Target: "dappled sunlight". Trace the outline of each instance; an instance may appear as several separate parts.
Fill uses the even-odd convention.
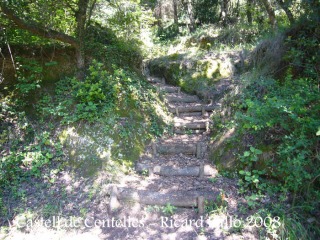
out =
[[[76,0],[68,1],[21,0],[0,2],[0,239],[81,239],[151,239],[168,240],[185,239],[206,240],[273,239],[320,239],[320,177],[319,153],[320,145],[319,86],[320,60],[319,53],[320,33],[319,29],[320,3],[316,0],[306,1],[230,0],[122,0],[116,1]]]
[[[68,164],[73,167],[78,169],[83,175],[89,175],[93,174],[106,164],[107,164],[111,157],[111,147],[113,143],[113,139],[103,134],[99,130],[100,126],[96,125],[95,126],[85,127],[80,127],[77,131],[75,127],[72,127],[62,131],[60,135],[60,141],[66,148],[69,153],[69,159]]]

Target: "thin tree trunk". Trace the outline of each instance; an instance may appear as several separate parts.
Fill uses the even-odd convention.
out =
[[[174,19],[174,24],[178,25],[178,13],[177,0],[173,0],[173,5]]]
[[[277,0],[277,1],[280,6],[285,12],[291,25],[294,24],[295,20],[294,21],[294,17],[292,13],[289,8],[289,7],[291,3],[291,1],[279,0]]]
[[[229,4],[229,0],[222,0],[221,7],[220,19],[221,19],[223,25],[225,26],[227,22],[228,12]]]
[[[89,9],[88,20],[86,26],[86,27],[90,26],[91,22],[91,18],[93,13],[94,8],[95,8],[97,0],[93,0],[93,1]]]
[[[237,0],[235,14],[238,19],[240,15],[240,0]]]
[[[246,8],[246,12],[247,18],[249,24],[252,25],[253,20],[252,16],[253,6],[253,1],[255,0],[247,0]]]
[[[274,10],[271,4],[268,0],[260,0],[264,6],[268,14],[269,20],[269,22],[273,29],[277,28],[276,27],[277,21],[276,23],[276,18]]]
[[[80,79],[84,79],[85,59],[85,27],[87,16],[87,10],[89,2],[89,0],[79,0],[78,5],[78,9],[76,13],[75,14],[77,24],[76,31],[76,35],[79,43],[79,47],[76,50],[77,67],[78,69],[77,77]]]
[[[158,28],[161,29],[162,29],[163,25],[162,27],[162,0],[159,0],[158,4],[159,6],[159,11],[157,15],[158,21],[157,19]]]
[[[192,32],[195,30],[195,21],[194,17],[193,8],[191,0],[183,0],[183,5],[186,11],[190,22],[189,27],[189,31]]]

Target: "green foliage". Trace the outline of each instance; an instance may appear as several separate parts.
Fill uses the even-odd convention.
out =
[[[120,1],[117,3],[115,3],[114,10],[113,14],[109,17],[108,21],[108,25],[111,27],[118,37],[126,39],[126,40],[139,37],[140,32],[140,28],[142,13],[140,5],[135,3],[134,1]]]
[[[105,70],[103,64],[94,60],[88,70],[88,73],[84,81],[79,81],[75,79],[65,79],[57,84],[57,99],[60,102],[55,107],[55,109],[50,109],[53,107],[43,108],[46,112],[54,115],[64,117],[64,122],[69,123],[81,120],[92,122],[96,120],[100,117],[114,110],[119,103],[126,97],[122,98],[122,94],[131,94],[127,89],[122,89],[122,87],[129,87],[124,83],[131,81],[129,73],[121,69],[115,69],[113,74],[111,74]],[[70,108],[74,108],[74,112],[70,113]]]
[[[173,39],[178,36],[179,32],[179,26],[175,24],[171,24],[171,25],[165,27],[159,28],[158,29],[157,35],[161,41],[166,41],[172,39]]]
[[[94,60],[89,68],[85,79],[81,82],[71,78],[67,78],[63,79],[57,83],[54,95],[43,94],[37,105],[38,116],[42,123],[49,123],[50,128],[55,130],[58,121],[64,125],[84,124],[86,126],[91,123],[92,129],[88,129],[84,132],[78,133],[81,135],[86,134],[90,135],[95,133],[95,124],[101,124],[104,126],[101,131],[115,141],[110,150],[114,160],[124,163],[132,164],[132,161],[139,155],[142,150],[142,146],[146,140],[155,136],[159,136],[164,132],[162,120],[157,115],[153,107],[155,104],[159,104],[157,97],[156,91],[152,88],[136,74],[130,71],[115,67],[112,72],[104,70],[105,66]]]
[[[86,31],[86,44],[85,48],[86,54],[91,56],[98,61],[103,64],[109,71],[113,70],[113,65],[125,67],[131,66],[129,67],[139,68],[140,64],[142,60],[140,47],[142,43],[137,39],[125,39],[117,36],[115,32],[111,29],[95,22],[90,25]],[[96,50],[99,49],[99,51]]]
[[[29,142],[23,142],[24,145],[21,146],[21,143],[12,144],[10,153],[4,153],[0,163],[0,186],[5,187],[13,186],[28,179],[30,177],[41,178],[41,173],[44,167],[49,165],[53,158],[58,159],[62,154],[61,145],[55,144],[51,141],[51,137],[47,131],[42,133],[36,133],[33,141]]]
[[[240,167],[242,169],[244,169],[239,171],[240,177],[238,184],[240,188],[239,191],[240,193],[244,193],[248,191],[249,190],[257,191],[264,190],[264,189],[266,185],[265,183],[261,183],[261,177],[267,172],[264,170],[258,170],[254,169],[255,164],[258,160],[259,159],[259,155],[263,152],[251,146],[249,151],[245,151],[243,155],[239,157],[241,162]]]
[[[57,216],[56,215],[59,211],[59,206],[48,203],[49,204],[44,205],[43,209],[42,210],[42,214],[44,218],[49,218],[53,216]]]
[[[118,93],[116,80],[117,76],[113,77],[109,75],[107,71],[103,70],[103,64],[93,61],[92,65],[89,68],[89,72],[87,76],[84,81],[78,81],[75,79],[72,80],[73,88],[73,95],[77,103],[75,107],[75,114],[77,117],[76,121],[83,119],[92,122],[97,118],[97,116],[108,112],[114,107]]]
[[[47,1],[40,0],[35,2],[20,0],[15,1],[7,1],[5,4],[12,10],[14,15],[28,21],[32,22],[33,26],[40,24],[45,29],[53,29],[67,34],[74,35],[75,27],[75,18],[74,14],[71,9],[67,8],[64,1],[52,1],[49,5]],[[18,27],[10,21],[2,13],[0,16],[0,22],[2,26],[5,26],[7,39],[9,43],[15,46],[18,45],[42,45],[55,44],[54,42],[44,38],[36,36],[25,30],[23,30]]]
[[[122,0],[120,1],[110,1],[101,4],[108,12],[107,16],[99,14],[96,15],[94,21],[86,31],[87,33],[87,42],[86,46],[88,53],[96,59],[108,66],[110,71],[112,68],[112,64],[124,67],[130,66],[139,69],[142,61],[142,53],[141,48],[142,44],[141,29],[153,23],[154,19],[152,16],[152,12],[143,8],[142,4],[134,0]],[[99,48],[99,52],[95,50]]]
[[[16,84],[16,88],[21,97],[25,97],[32,93],[38,88],[40,88],[40,83],[42,82],[43,78],[43,69],[40,65],[39,62],[33,59],[27,59],[19,57],[16,58],[17,61],[16,63],[17,65],[17,76],[18,84]]]
[[[285,214],[282,209],[282,212],[281,210],[279,211],[281,215],[281,225],[277,232],[276,232],[278,236],[282,239],[316,239],[320,236],[319,225],[314,218],[310,218],[301,211],[293,209],[290,209],[288,214]]]
[[[169,203],[164,206],[156,206],[158,205],[152,206],[148,206],[146,210],[149,212],[160,212],[166,215],[170,216],[174,214],[177,209],[175,206],[173,206]]]
[[[318,157],[316,149],[318,139],[316,135],[317,128],[320,124],[319,119],[319,103],[319,94],[318,89],[311,79],[292,79],[289,74],[286,80],[282,83],[266,79],[260,79],[256,86],[254,91],[249,93],[251,97],[245,100],[247,111],[238,117],[244,130],[263,137],[264,142],[270,144],[277,144],[277,162],[271,160],[267,163],[272,170],[272,177],[281,178],[284,182],[284,187],[291,191],[295,191],[302,190],[306,182],[310,182],[312,178],[319,175],[317,161]],[[261,91],[267,94],[261,95]]]
[[[141,66],[142,59],[142,55],[140,47],[141,43],[135,40],[123,40],[115,38],[110,38],[106,34],[107,38],[100,39],[104,42],[90,41],[86,44],[86,54],[91,56],[98,61],[104,64],[104,65],[109,71],[113,71],[113,65],[125,68],[129,66],[130,68],[137,69]],[[110,44],[105,44],[109,42],[110,40]],[[99,51],[96,50],[99,49]]]
[[[193,1],[195,17],[201,24],[210,23],[215,23],[219,21],[219,11],[218,13],[219,5],[219,1],[217,0],[195,0]]]
[[[29,32],[25,30],[17,29],[10,24],[9,24],[7,19],[2,19],[0,15],[0,23],[4,24],[7,27],[2,29],[3,30],[1,34],[4,38],[5,40],[0,44],[2,44],[6,41],[12,46],[26,45],[33,46],[41,46],[53,44],[48,40],[33,35]]]
[[[222,193],[217,196],[216,199],[211,201],[207,200],[205,202],[205,212],[209,214],[218,214],[225,213],[227,209],[227,205],[228,205],[227,201],[225,201],[225,193],[222,192]]]
[[[164,129],[159,119],[154,116],[151,116],[150,121],[150,131],[153,135],[158,137],[162,136],[162,135],[164,131]]]
[[[35,2],[31,2],[23,0],[18,0],[16,1],[10,1],[6,4],[12,9],[13,9],[15,14],[20,15],[28,14],[28,20],[32,17],[34,22],[43,24],[45,28],[52,28],[58,31],[65,32],[69,32],[73,30],[72,22],[76,20],[70,8],[68,10],[65,4],[64,1],[52,1],[50,5],[46,0],[40,0]]]
[[[162,207],[162,213],[164,213],[166,215],[173,215],[177,208],[173,206],[169,203],[167,204],[165,205],[167,206]]]
[[[21,94],[16,91],[11,95],[1,99],[0,110],[1,121],[0,126],[1,145],[0,178],[0,205],[1,221],[5,218],[11,219],[11,214],[15,214],[15,209],[8,213],[8,196],[18,201],[26,201],[28,197],[22,187],[26,181],[43,181],[49,184],[55,184],[55,179],[50,177],[50,171],[57,168],[57,172],[66,166],[73,168],[71,156],[67,155],[69,150],[64,142],[63,147],[58,139],[57,129],[64,129],[64,124],[69,124],[68,129],[75,123],[77,127],[76,132],[82,139],[89,136],[102,145],[106,143],[104,139],[110,140],[110,153],[103,152],[108,146],[102,150],[93,157],[84,159],[88,168],[95,164],[101,166],[100,155],[106,157],[109,153],[112,157],[112,164],[106,163],[108,172],[119,170],[121,165],[123,169],[139,156],[146,141],[151,138],[154,130],[154,134],[161,134],[161,122],[154,111],[153,105],[158,102],[156,91],[136,74],[130,71],[114,67],[113,72],[107,72],[101,64],[94,61],[90,67],[83,82],[79,82],[71,78],[66,78],[59,81],[54,89],[48,92],[44,81],[42,88],[37,93],[37,99],[26,96],[24,105],[18,105],[14,98],[21,98]],[[95,124],[101,122],[99,130],[88,136],[86,131],[82,136],[81,126],[86,127],[90,132],[90,126]],[[48,203],[44,208],[42,214],[49,217],[55,210],[55,204]],[[168,206],[163,210],[165,214],[173,214],[175,207]],[[35,112],[27,113],[22,111],[30,105],[34,105]],[[83,110],[79,112],[79,106],[86,106]],[[79,166],[77,166],[77,172],[82,174]],[[72,150],[78,151],[77,146],[73,146]],[[97,110],[93,111],[88,106],[92,106]],[[61,161],[61,159],[68,159],[68,161]],[[82,155],[88,152],[81,152]],[[30,90],[30,94],[35,90]]]
[[[285,60],[290,64],[290,72],[289,74],[295,77],[307,77],[313,79],[319,79],[320,51],[319,53],[320,35],[319,33],[320,29],[319,24],[311,21],[307,21],[299,24],[287,32],[287,38],[285,42],[285,46],[289,49],[288,50],[285,56]]]
[[[117,40],[117,38],[115,34],[112,30],[108,28],[103,26],[97,22],[94,22],[87,28],[86,33],[86,41],[89,43],[100,43],[105,45],[114,44]]]
[[[312,239],[319,234],[317,224],[311,226],[309,223],[317,213],[314,212],[320,207],[319,196],[320,189],[319,174],[319,136],[320,116],[319,73],[318,69],[319,61],[319,52],[316,46],[319,45],[318,26],[311,22],[298,24],[285,32],[284,57],[275,68],[272,62],[265,61],[250,74],[241,77],[246,78],[245,87],[240,95],[240,101],[235,118],[237,133],[236,138],[246,136],[240,140],[251,147],[238,157],[240,170],[238,168],[240,192],[245,194],[246,203],[251,210],[260,207],[265,193],[279,196],[279,207],[269,206],[283,220],[284,224],[278,229],[268,228],[267,232],[277,237],[294,239],[307,238]],[[262,76],[264,66],[271,66],[277,77]],[[272,54],[272,49],[265,48],[263,55]],[[280,42],[279,38],[270,38],[268,43]],[[288,211],[286,205],[289,201],[294,207]]]

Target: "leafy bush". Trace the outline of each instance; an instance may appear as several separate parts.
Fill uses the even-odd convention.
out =
[[[249,190],[249,189],[255,191],[262,191],[266,184],[265,183],[261,183],[261,176],[265,174],[267,172],[264,170],[260,170],[254,169],[254,164],[258,161],[260,153],[262,155],[262,151],[251,146],[249,151],[245,151],[243,155],[244,156],[240,156],[241,165],[241,169],[244,169],[239,171],[240,177],[239,183],[240,188],[239,192],[243,193]]]
[[[158,28],[158,30],[157,35],[161,41],[164,41],[172,39],[178,36],[179,32],[179,26],[176,24],[172,24],[166,27],[160,28]]]
[[[114,33],[114,29],[112,30],[109,28],[101,25],[94,21],[86,31],[86,54],[90,56],[100,62],[103,63],[106,68],[111,71],[112,69],[112,65],[123,66],[121,67],[128,66],[138,68],[142,62],[141,51],[141,42],[135,38],[125,39],[118,36]],[[99,51],[96,50],[99,49]]]
[[[40,83],[42,82],[43,78],[43,69],[41,65],[36,60],[32,59],[27,59],[20,57],[16,57],[17,63],[17,76],[18,84],[16,84],[16,88],[21,96],[21,97],[25,97],[29,95],[31,93],[38,88],[40,88]]]
[[[319,49],[320,39],[320,27],[318,23],[310,21],[301,22],[294,27],[287,31],[285,45],[288,50],[284,58],[285,61],[291,70],[293,77],[307,77],[313,79],[319,79],[320,65],[320,53]]]
[[[16,142],[11,144],[11,149],[10,153],[4,152],[0,164],[0,186],[4,188],[17,184],[26,180],[30,177],[40,178],[44,166],[48,166],[53,158],[59,158],[63,154],[61,150],[61,145],[57,143],[55,145],[51,140],[51,135],[47,132],[40,133],[35,133],[35,137],[32,141]]]
[[[308,238],[312,239],[319,238],[319,223],[310,224],[309,220],[318,216],[320,189],[320,162],[319,147],[320,125],[319,63],[319,49],[315,46],[319,45],[319,28],[315,23],[306,22],[297,24],[290,29],[260,43],[251,55],[251,73],[242,75],[244,85],[241,92],[233,102],[237,102],[238,110],[234,119],[236,131],[231,143],[240,143],[245,151],[239,155],[237,162],[240,192],[246,194],[247,205],[251,208],[261,207],[259,202],[268,193],[279,197],[278,206],[270,205],[270,209],[284,220],[284,225],[277,233],[284,238],[288,237],[293,239]],[[288,203],[294,207],[288,209]]]
[[[208,23],[215,23],[219,21],[219,15],[218,11],[219,7],[219,1],[217,0],[198,0],[193,2],[194,6],[195,17],[201,24]]]
[[[114,107],[118,93],[117,88],[117,84],[116,79],[109,75],[107,71],[103,70],[103,64],[93,61],[92,65],[89,67],[89,71],[84,81],[79,81],[75,79],[72,80],[73,84],[73,95],[77,102],[75,112],[79,119],[85,119],[91,122],[95,120],[97,115],[100,115],[107,112]]]
[[[113,72],[105,70],[105,66],[100,62],[93,60],[83,81],[79,81],[74,78],[65,78],[57,82],[54,97],[44,93],[37,104],[37,111],[43,122],[47,121],[53,117],[62,120],[62,124],[69,124],[80,121],[90,122],[91,123],[105,119],[108,114],[112,114],[113,117],[131,117],[137,114],[135,111],[139,109],[139,116],[145,115],[146,120],[150,125],[150,134],[160,135],[163,130],[160,126],[161,122],[151,105],[157,104],[157,97],[155,92],[151,86],[145,81],[144,81],[134,72],[113,66]]]
[[[317,152],[318,138],[315,133],[320,125],[319,114],[320,106],[319,104],[320,98],[317,85],[312,84],[312,79],[299,79],[293,80],[289,75],[283,83],[270,79],[260,79],[248,90],[245,105],[248,111],[238,116],[243,130],[249,132],[262,139],[262,144],[272,145],[276,146],[277,161],[270,159],[269,166],[272,170],[272,177],[283,180],[284,186],[287,190],[294,191],[302,190],[307,182],[311,183],[312,179],[319,175],[319,156]]]

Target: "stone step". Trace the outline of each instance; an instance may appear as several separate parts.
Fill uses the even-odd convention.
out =
[[[200,215],[204,214],[204,204],[206,200],[211,201],[215,201],[220,194],[220,192],[216,191],[176,191],[176,190],[165,193],[158,192],[145,190],[138,190],[126,187],[118,187],[114,185],[109,186],[110,201],[109,206],[111,211],[113,211],[120,207],[121,205],[119,201],[130,202],[137,202],[141,204],[149,205],[166,206],[169,204],[172,206],[190,208],[197,207]]]
[[[202,158],[204,154],[206,146],[201,142],[193,143],[195,142],[189,143],[185,142],[183,143],[153,143],[152,146],[153,151],[153,155],[156,156],[159,154],[167,155],[172,154],[178,154],[182,153],[183,154],[196,156],[198,158]]]
[[[140,163],[136,163],[135,170],[139,173],[143,173],[147,171],[149,175],[156,174],[162,176],[179,176],[194,177],[198,177],[202,178],[205,176],[213,176],[216,174],[216,170],[211,166],[207,164],[206,165],[194,166],[185,167],[181,168],[169,166],[162,166],[158,165],[156,166],[152,166],[145,164]]]
[[[196,96],[189,95],[191,96],[185,95],[187,96],[166,96],[167,101],[171,103],[175,103],[179,102],[184,103],[195,103],[199,101],[199,98]]]

